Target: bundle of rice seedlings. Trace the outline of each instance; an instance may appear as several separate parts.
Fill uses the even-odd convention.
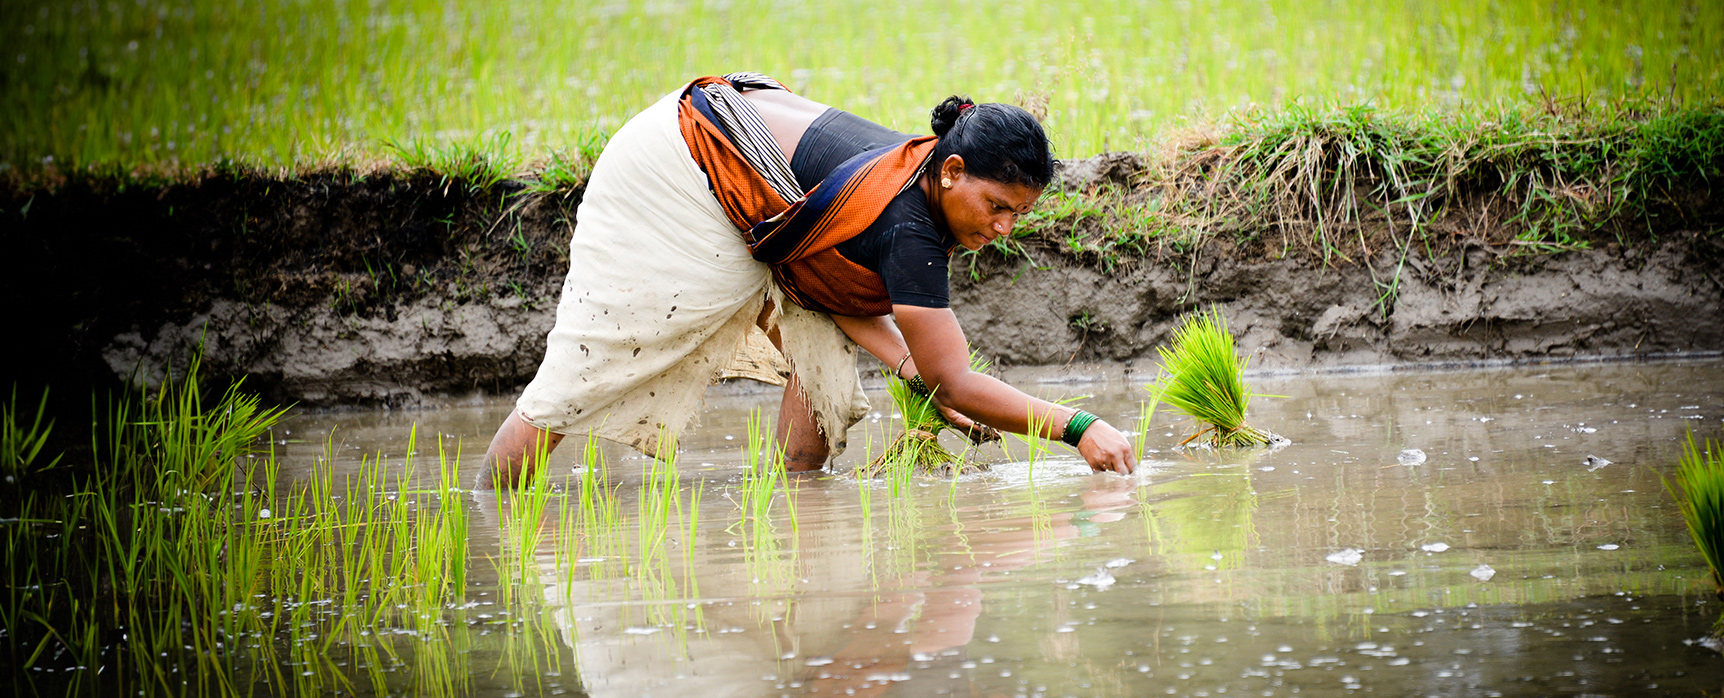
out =
[[[1145,387],[1153,394],[1153,403],[1165,402],[1194,419],[1202,428],[1179,444],[1184,446],[1193,442],[1212,447],[1244,447],[1265,446],[1285,440],[1269,432],[1246,424],[1245,416],[1250,398],[1254,396],[1244,384],[1243,374],[1248,362],[1236,354],[1233,335],[1220,308],[1212,306],[1208,311],[1199,311],[1188,316],[1175,332],[1171,348],[1157,347],[1163,362],[1163,374]]]
[[[958,474],[970,470],[985,469],[978,464],[965,464],[960,457],[939,445],[938,434],[946,428],[957,428],[944,418],[931,395],[919,395],[911,389],[908,382],[887,371],[887,391],[903,420],[904,432],[894,439],[881,455],[867,466],[862,474],[871,476],[906,468],[914,472]],[[970,359],[971,371],[986,372],[992,365],[972,352]]]
[[[1709,439],[1700,447],[1689,433],[1678,465],[1675,484],[1665,479],[1665,485],[1677,502],[1692,538],[1710,568],[1716,593],[1724,601],[1724,573],[1720,565],[1724,563],[1724,455],[1719,442]],[[1712,633],[1717,636],[1724,627],[1724,617],[1714,624]]]

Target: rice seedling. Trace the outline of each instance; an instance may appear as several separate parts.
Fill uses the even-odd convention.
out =
[[[526,578],[541,539],[543,518],[553,491],[549,476],[550,467],[539,467],[534,469],[530,480],[523,484],[519,492],[511,492],[507,487],[496,487],[499,499],[499,510],[503,510],[505,506],[508,513],[506,524],[508,532],[513,536],[514,549],[519,565],[518,573],[522,579]],[[549,454],[548,436],[539,439],[535,446],[534,463],[544,463]]]
[[[686,577],[684,586],[694,587],[693,579],[694,557],[698,532],[699,513],[702,497],[704,493],[704,481],[698,483],[691,491],[688,505],[683,521],[684,526],[683,537]]]
[[[268,684],[314,693],[355,690],[350,671],[395,661],[395,650],[378,638],[403,625],[416,637],[430,637],[466,584],[466,516],[455,481],[455,460],[439,449],[443,473],[438,492],[411,490],[418,429],[410,431],[407,457],[398,466],[366,455],[353,475],[334,475],[334,440],[303,486],[279,495],[274,453],[260,444],[279,411],[256,409],[255,399],[230,390],[221,400],[205,402],[193,373],[148,394],[128,395],[111,402],[92,439],[90,476],[70,481],[71,496],[23,497],[0,514],[21,524],[0,527],[0,542],[6,549],[4,632],[23,644],[8,643],[8,660],[28,671],[7,680],[22,693],[91,692],[137,694],[247,695]],[[359,677],[381,691],[387,682],[373,674]]]
[[[30,471],[51,469],[60,463],[61,456],[57,456],[38,467],[36,461],[47,442],[54,425],[54,419],[43,423],[48,399],[48,391],[44,390],[35,414],[28,427],[24,426],[17,408],[15,385],[13,391],[0,416],[0,473],[4,474],[7,485],[22,480]]]
[[[641,481],[639,495],[637,499],[637,530],[638,536],[637,551],[643,561],[653,558],[664,552],[665,539],[669,531],[669,521],[672,508],[681,510],[680,493],[680,480],[677,468],[676,444],[667,442],[665,435],[661,432],[655,456],[651,460],[651,466],[646,478]]]
[[[1248,402],[1253,395],[1245,385],[1243,374],[1248,362],[1235,353],[1233,336],[1219,307],[1190,314],[1174,332],[1172,347],[1158,347],[1163,363],[1161,376],[1146,386],[1156,403],[1165,402],[1194,419],[1201,428],[1180,443],[1181,447],[1193,442],[1212,447],[1247,447],[1272,445],[1279,437],[1245,423]]]
[[[1676,500],[1692,539],[1710,569],[1715,594],[1724,601],[1724,452],[1719,441],[1708,439],[1696,444],[1693,432],[1688,432],[1673,481],[1664,478],[1665,486]],[[1724,614],[1712,628],[1714,636],[1724,632]]]
[[[791,541],[796,541],[800,530],[794,488],[785,466],[782,451],[770,447],[770,426],[758,409],[751,411],[747,424],[743,460],[747,468],[738,492],[730,498],[738,504],[739,518],[726,531],[743,538],[744,562],[760,594],[776,593],[787,589],[794,583],[796,558],[794,548],[787,553],[782,546],[772,512],[774,501],[782,497]]]
[[[751,412],[747,425],[747,436],[743,455],[747,470],[743,480],[740,523],[751,525],[757,539],[770,534],[772,503],[779,492],[783,492],[786,513],[793,531],[799,531],[795,502],[792,492],[792,485],[783,460],[783,453],[770,447],[767,435],[771,431],[757,408]]]
[[[1138,417],[1136,423],[1136,433],[1133,439],[1133,455],[1136,462],[1142,463],[1146,447],[1151,421],[1153,417],[1155,404],[1151,402],[1140,401]]]
[[[1029,481],[1033,487],[1036,466],[1052,451],[1049,446],[1050,440],[1044,435],[1050,432],[1048,422],[1053,416],[1052,411],[1045,417],[1038,415],[1033,408],[1026,407],[1027,415],[1027,433],[1011,435],[1025,446],[1025,453],[1022,462],[1026,463]],[[1014,458],[1008,451],[1007,458]]]
[[[883,372],[887,382],[887,391],[901,420],[903,431],[888,445],[880,456],[858,470],[858,476],[873,476],[884,474],[896,481],[916,472],[956,475],[967,470],[985,469],[984,465],[968,463],[942,446],[938,440],[939,432],[954,426],[941,414],[932,394],[922,395],[913,390],[908,382],[889,372]],[[972,351],[970,362],[971,371],[986,372],[992,365]]]

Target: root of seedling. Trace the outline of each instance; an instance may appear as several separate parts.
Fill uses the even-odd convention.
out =
[[[1223,447],[1242,448],[1272,447],[1280,443],[1289,442],[1285,438],[1268,431],[1242,424],[1236,429],[1226,430],[1217,425],[1210,424],[1179,443],[1176,448],[1184,448],[1195,443],[1195,447],[1219,448]]]
[[[866,477],[884,476],[896,469],[907,467],[918,473],[932,475],[951,476],[988,470],[985,464],[967,462],[938,443],[937,433],[911,428],[896,437],[883,453],[866,466],[858,469],[858,475]]]

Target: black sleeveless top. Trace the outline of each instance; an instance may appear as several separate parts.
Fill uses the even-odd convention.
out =
[[[956,241],[951,235],[937,227],[930,216],[928,201],[919,186],[912,186],[896,197],[875,222],[859,235],[835,246],[841,256],[881,276],[893,304],[935,308],[949,307],[948,259]],[[911,137],[837,109],[829,109],[814,121],[799,142],[791,162],[791,170],[804,191],[810,190],[841,164],[860,153],[905,142]]]

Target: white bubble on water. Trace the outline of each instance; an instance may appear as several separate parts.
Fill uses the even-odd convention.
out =
[[[1606,459],[1598,456],[1589,454],[1582,462],[1587,467],[1589,471],[1595,471],[1612,464],[1612,461]]]
[[[1406,449],[1397,454],[1397,462],[1402,465],[1412,466],[1421,464],[1427,461],[1427,455],[1420,449]]]
[[[1075,580],[1075,584],[1093,586],[1100,590],[1104,590],[1113,585],[1116,581],[1112,574],[1108,572],[1106,568],[1102,568],[1098,567],[1094,574],[1088,575]]]
[[[1339,564],[1352,566],[1357,564],[1362,561],[1364,550],[1353,548],[1348,548],[1330,554],[1325,558],[1327,561]]]
[[[270,510],[266,508],[259,510],[258,515],[259,519],[270,519],[272,514]]]
[[[1135,560],[1127,558],[1117,558],[1107,562],[1104,567],[1111,569],[1115,569],[1123,567],[1133,563]]]
[[[1597,549],[1606,551],[1610,551],[1617,550],[1620,546],[1616,544],[1604,544],[1597,546]]]
[[[1451,548],[1447,543],[1440,542],[1426,544],[1421,546],[1421,550],[1434,553],[1443,552]]]
[[[1469,573],[1471,576],[1481,581],[1488,581],[1497,573],[1494,569],[1487,565],[1481,564]]]

